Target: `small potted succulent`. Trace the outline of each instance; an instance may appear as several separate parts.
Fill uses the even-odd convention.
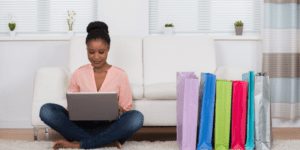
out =
[[[235,28],[235,31],[236,35],[242,35],[243,33],[243,22],[241,20],[237,20],[237,22],[236,20],[234,24]]]
[[[8,24],[9,30],[10,30],[10,34],[11,36],[15,36],[15,32],[16,24],[13,20],[11,15],[10,17],[10,20]]]
[[[166,23],[164,26],[164,33],[167,34],[173,34],[174,32],[174,25],[171,23]]]

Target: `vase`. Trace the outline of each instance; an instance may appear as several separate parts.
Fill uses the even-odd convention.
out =
[[[235,27],[235,31],[236,35],[242,35],[243,33],[243,26],[239,26],[241,27]]]
[[[13,29],[13,31],[9,31],[11,32],[9,33],[11,37],[13,37],[17,34],[16,33]]]
[[[68,33],[69,36],[73,36],[74,35],[74,31],[73,30],[69,30]]]
[[[171,35],[175,33],[174,28],[175,27],[165,27],[164,30],[164,34],[169,35]]]

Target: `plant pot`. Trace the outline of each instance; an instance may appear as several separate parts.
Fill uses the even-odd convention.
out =
[[[16,35],[15,29],[14,31],[10,31],[10,36],[13,37]]]
[[[175,33],[174,28],[175,27],[165,27],[164,30],[164,34],[169,35],[171,35]]]
[[[68,34],[69,36],[73,36],[74,35],[74,31],[70,30],[69,29]]]
[[[243,33],[243,26],[239,26],[241,27],[235,27],[235,31],[236,35],[242,35]]]

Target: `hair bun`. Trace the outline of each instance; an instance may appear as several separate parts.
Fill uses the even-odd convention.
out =
[[[103,31],[107,33],[110,33],[108,31],[108,27],[106,23],[99,21],[95,21],[90,23],[89,24],[87,27],[87,32],[89,33],[93,31],[94,30],[99,30]]]

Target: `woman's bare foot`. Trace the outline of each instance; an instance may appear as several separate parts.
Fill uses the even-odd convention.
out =
[[[122,147],[121,143],[118,141],[116,141],[115,144],[118,149],[121,149]]]
[[[118,141],[116,141],[111,143],[105,146],[110,147],[117,147],[119,149],[123,148],[122,147],[121,143]]]
[[[57,141],[54,143],[53,148],[54,150],[58,150],[60,148],[80,148],[80,143],[78,142],[71,142],[64,140],[61,140]]]

